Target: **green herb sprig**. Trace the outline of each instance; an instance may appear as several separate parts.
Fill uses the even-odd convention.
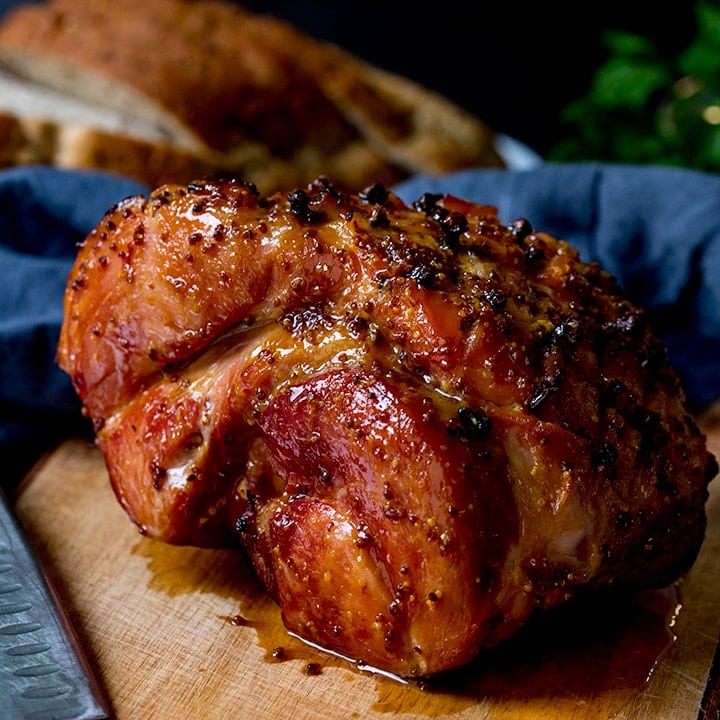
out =
[[[674,165],[709,171],[720,171],[720,4],[705,0],[695,5],[696,29],[691,43],[674,57],[663,57],[651,40],[638,34],[620,31],[608,31],[602,38],[608,52],[606,61],[595,72],[587,95],[569,104],[563,111],[561,120],[568,128],[567,137],[549,151],[548,159],[560,161],[592,160],[621,163]]]

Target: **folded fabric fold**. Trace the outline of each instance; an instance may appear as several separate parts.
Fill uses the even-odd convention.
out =
[[[148,192],[146,188],[133,181],[107,174],[64,171],[47,168],[19,168],[0,172],[0,450],[4,470],[0,483],[8,492],[39,457],[64,438],[87,430],[70,380],[57,366],[55,356],[63,310],[62,301],[66,282],[76,251],[76,246],[102,217],[108,208],[128,195]]]
[[[394,189],[409,203],[426,192],[447,193],[497,207],[500,218],[508,222],[520,217],[576,246],[586,260],[597,261],[616,276],[630,297],[647,310],[650,319],[665,342],[682,379],[692,408],[698,410],[720,397],[720,177],[682,169],[589,164],[567,165],[546,164],[527,170],[472,170],[442,177],[418,177]],[[69,435],[88,431],[69,378],[57,367],[55,356],[66,279],[76,253],[76,246],[114,203],[149,189],[128,179],[102,173],[38,168],[19,168],[0,172],[0,448],[6,469],[0,483],[8,491],[42,453]]]

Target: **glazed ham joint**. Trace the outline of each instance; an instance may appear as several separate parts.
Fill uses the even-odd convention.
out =
[[[614,278],[526,220],[502,221],[492,207],[428,193],[409,206],[379,184],[349,195],[322,177],[303,189],[262,198],[248,182],[212,180],[160,187],[149,195],[128,198],[110,210],[82,244],[68,281],[58,357],[92,421],[116,497],[142,534],[168,543],[242,548],[279,607],[287,629],[334,652],[404,677],[425,677],[461,665],[513,635],[535,611],[564,603],[579,592],[609,586],[664,586],[689,570],[705,537],[707,487],[718,468],[684,402],[680,382],[641,310],[624,297]]]

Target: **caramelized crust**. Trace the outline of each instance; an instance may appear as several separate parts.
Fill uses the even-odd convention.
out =
[[[690,568],[704,537],[706,488],[717,467],[684,403],[680,384],[642,311],[624,298],[614,279],[594,264],[583,263],[572,248],[521,219],[506,225],[492,207],[427,194],[410,207],[378,184],[352,196],[320,178],[304,189],[262,199],[251,185],[231,181],[160,187],[147,198],[129,198],[111,210],[84,242],[69,279],[58,356],[93,420],[117,498],[144,534],[169,542],[242,547],[279,604],[288,628],[322,646],[404,676],[426,676],[468,662],[478,651],[510,636],[536,609],[562,603],[584,588],[622,584],[663,585]]]

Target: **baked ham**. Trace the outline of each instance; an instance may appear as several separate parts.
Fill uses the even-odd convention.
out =
[[[610,586],[663,586],[689,570],[705,536],[707,487],[718,468],[686,407],[678,379],[642,311],[624,297],[614,278],[523,218],[503,223],[492,207],[428,193],[410,207],[379,184],[348,195],[322,177],[303,189],[262,198],[250,183],[212,180],[158,188],[148,197],[130,197],[114,207],[84,241],[68,281],[58,356],[92,420],[116,496],[143,534],[169,543],[242,548],[279,606],[287,629],[332,651],[404,677],[425,677],[464,664],[482,650],[509,638],[538,609],[557,605],[586,590]]]

